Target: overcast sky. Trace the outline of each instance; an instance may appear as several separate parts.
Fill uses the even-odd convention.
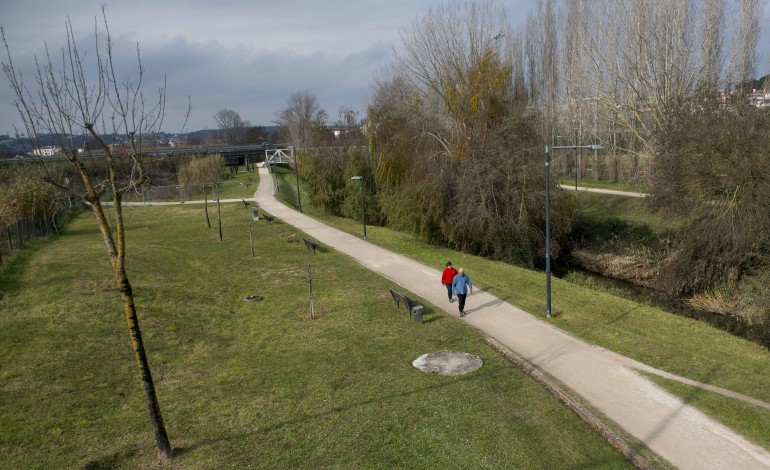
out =
[[[254,124],[270,125],[293,91],[308,90],[314,92],[332,120],[336,120],[341,106],[364,112],[373,75],[392,59],[394,48],[399,47],[399,31],[406,29],[431,6],[447,3],[447,0],[154,0],[0,0],[0,20],[17,66],[28,70],[29,60],[34,54],[42,55],[46,41],[51,50],[61,50],[65,36],[64,22],[69,15],[77,35],[84,40],[93,35],[94,18],[101,15],[100,5],[106,2],[109,27],[121,57],[134,59],[132,49],[139,43],[148,80],[158,83],[165,72],[168,82],[166,132],[180,132],[188,94],[192,102],[192,114],[186,130],[216,128],[212,115],[221,109],[229,107]],[[13,134],[13,124],[20,124],[6,77],[0,75],[0,134]],[[521,24],[538,0],[508,0],[504,2],[512,25]],[[767,51],[770,40],[766,30],[762,38],[760,72],[767,73]],[[765,29],[770,22],[770,8],[766,7],[763,22]]]

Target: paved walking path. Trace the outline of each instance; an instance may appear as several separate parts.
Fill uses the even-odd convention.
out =
[[[651,368],[605,349],[583,342],[506,302],[483,291],[476,290],[469,298],[464,321],[482,331],[560,381],[666,460],[681,469],[770,469],[770,453],[739,436],[730,429],[714,421],[643,377],[637,371]],[[456,314],[456,304],[447,303],[445,288],[440,284],[440,271],[371,244],[359,238],[330,227],[283,205],[274,198],[272,179],[266,168],[260,168],[260,183],[254,197],[262,209],[304,232],[325,245],[350,256],[362,264],[452,314]]]
[[[643,198],[649,194],[637,192],[624,191],[607,189],[585,187],[570,185],[561,184],[560,187],[564,189],[571,190],[590,192],[631,197]]]

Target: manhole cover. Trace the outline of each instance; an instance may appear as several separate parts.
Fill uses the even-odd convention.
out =
[[[413,366],[425,372],[448,376],[460,375],[472,372],[481,367],[483,363],[479,357],[468,353],[457,351],[442,351],[439,352],[423,354],[413,362]]]
[[[264,298],[258,295],[249,295],[244,298],[244,301],[248,302],[252,302],[261,300]]]

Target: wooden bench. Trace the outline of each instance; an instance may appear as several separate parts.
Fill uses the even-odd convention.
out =
[[[312,242],[304,238],[303,237],[303,242],[304,242],[308,250],[308,251],[312,250],[314,255],[317,248],[318,249],[321,247],[316,243]]]
[[[407,308],[408,312],[413,319],[417,322],[422,323],[422,312],[423,306],[418,302],[390,289],[389,290],[391,295],[393,299],[396,303],[396,307],[399,308],[403,304]],[[414,315],[419,311],[419,315]]]

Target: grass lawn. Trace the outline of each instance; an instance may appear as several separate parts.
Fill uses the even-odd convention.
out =
[[[296,231],[281,222],[253,224],[256,257],[250,257],[245,211],[242,203],[223,204],[224,241],[206,227],[202,206],[127,207],[128,270],[135,292],[144,339],[175,458],[170,468],[617,468],[631,468],[604,441],[533,381],[492,351],[472,328],[426,304],[425,324],[413,324],[403,310],[396,310],[387,290],[393,284],[342,255],[325,249],[312,257],[302,244],[285,241]],[[84,468],[159,468],[140,381],[106,255],[92,217],[85,213],[74,218],[61,235],[33,243],[0,266],[0,345],[3,363],[0,373],[0,467],[17,469]],[[410,365],[421,353],[458,349],[481,356],[485,366],[472,374],[451,378],[425,374]],[[309,320],[306,269],[312,261],[317,320]],[[260,294],[265,300],[249,303],[242,300],[247,294]],[[419,248],[427,256],[445,257],[445,252]],[[386,231],[374,230],[372,239],[384,240]],[[471,266],[471,276],[482,271]]]
[[[584,219],[593,221],[602,220],[622,220],[632,224],[648,226],[657,233],[661,233],[680,228],[683,222],[681,219],[654,213],[652,213],[644,207],[644,200],[640,198],[583,192],[573,194],[577,199],[580,216]]]
[[[219,183],[220,199],[247,198],[252,197],[256,189],[259,180],[257,172],[251,172],[245,171],[243,166],[238,173],[231,173],[227,170],[227,179]],[[213,196],[209,195],[210,199]]]
[[[552,303],[557,314],[551,321],[557,326],[593,344],[599,345],[650,365],[692,379],[719,386],[770,402],[770,351],[756,344],[734,336],[705,323],[672,314],[657,308],[552,277]],[[475,285],[535,315],[543,315],[545,308],[545,277],[542,273],[427,244],[412,235],[381,227],[368,226],[368,241],[440,269],[448,259],[456,266],[463,266]],[[737,408],[739,415],[725,406],[711,411],[720,419],[764,447],[770,449],[766,436],[770,435],[770,411],[751,406]],[[361,234],[361,222],[327,215],[313,208],[305,195],[303,205],[304,212],[340,229],[357,235]],[[620,213],[625,205],[638,203],[638,199],[599,195],[581,195],[592,197],[607,197]],[[637,217],[650,223],[655,222],[638,207]],[[661,226],[676,222],[658,221]],[[290,184],[281,183],[281,187],[292,188]]]

